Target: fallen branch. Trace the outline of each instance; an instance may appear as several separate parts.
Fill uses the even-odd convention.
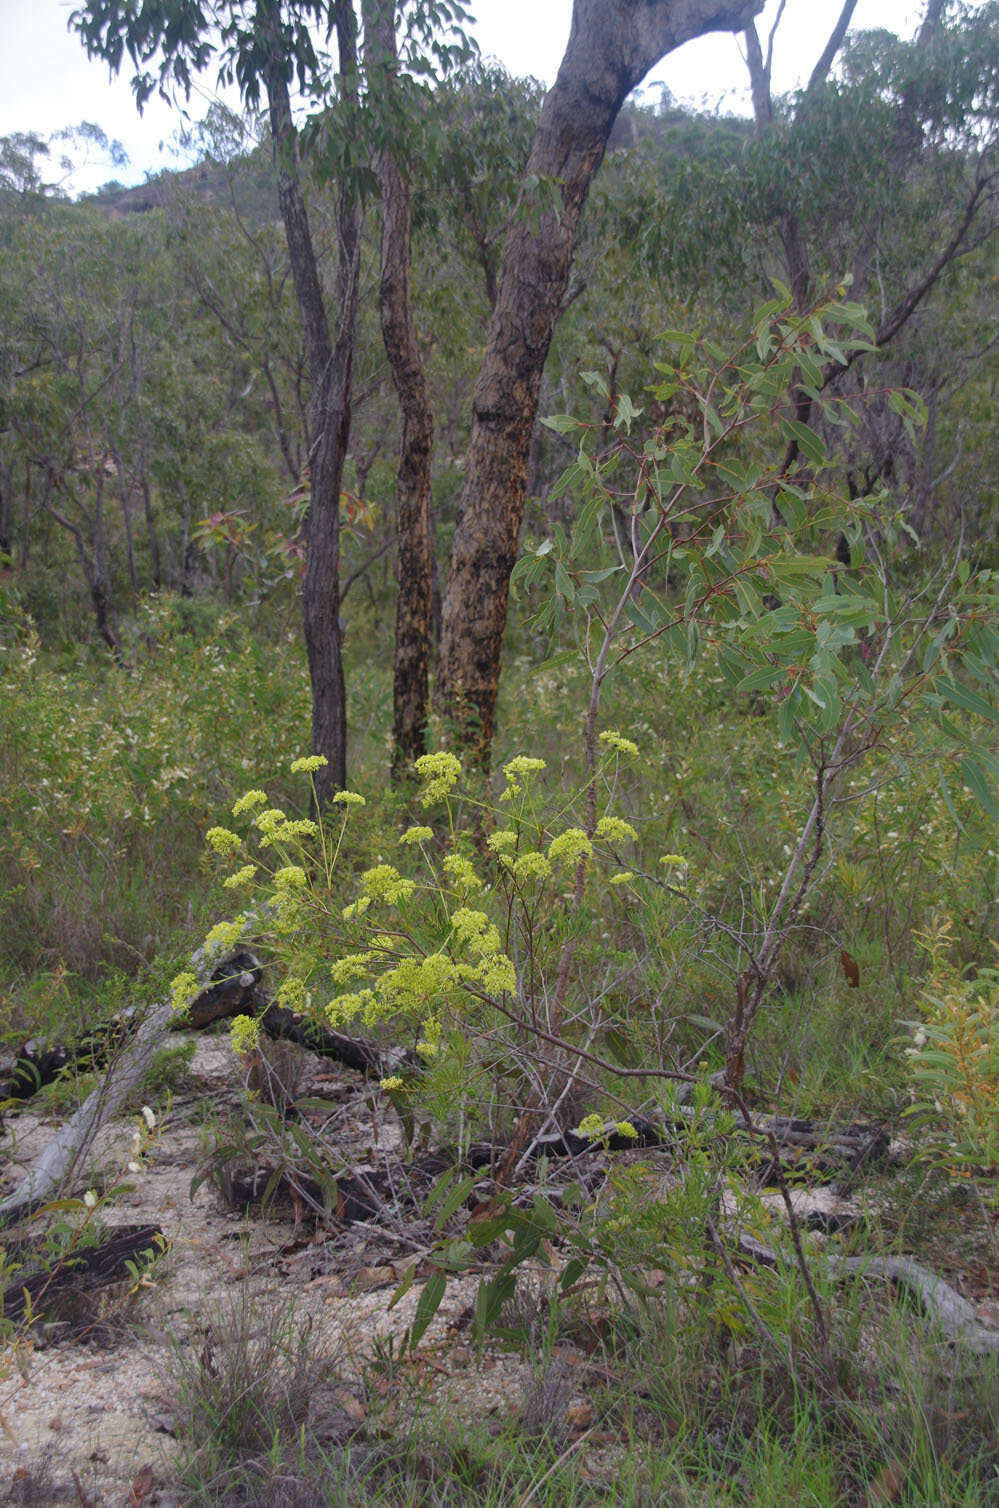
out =
[[[146,1265],[165,1250],[167,1242],[159,1226],[127,1226],[113,1231],[101,1245],[64,1256],[52,1266],[8,1287],[2,1295],[2,1314],[6,1320],[19,1321],[29,1314],[34,1318],[45,1312],[57,1298],[81,1295],[131,1276],[130,1265]]]
[[[981,1321],[972,1305],[941,1277],[910,1257],[882,1257],[861,1255],[844,1258],[832,1253],[827,1260],[829,1274],[835,1279],[856,1276],[871,1279],[881,1278],[908,1293],[928,1320],[939,1328],[951,1344],[960,1345],[977,1354],[999,1355],[999,1330]],[[743,1256],[758,1264],[771,1267],[777,1266],[777,1254],[755,1239],[744,1234],[739,1237],[739,1247]]]
[[[116,1115],[131,1093],[143,1079],[170,1028],[175,1016],[171,1003],[164,1003],[157,1007],[140,1026],[134,1038],[110,1068],[102,1081],[48,1144],[35,1165],[13,1192],[0,1201],[0,1226],[11,1223],[49,1199],[67,1184],[90,1150],[101,1126]]]

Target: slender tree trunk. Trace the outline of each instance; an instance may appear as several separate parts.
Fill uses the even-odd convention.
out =
[[[32,463],[26,460],[24,464],[24,488],[22,500],[22,537],[20,543],[19,564],[22,570],[28,566],[30,557],[31,531],[32,471]]]
[[[487,347],[473,397],[473,425],[443,613],[436,695],[439,708],[450,719],[455,737],[486,764],[492,739],[510,572],[515,561],[542,370],[566,292],[581,212],[623,100],[658,60],[684,42],[712,30],[741,31],[762,8],[763,0],[575,0],[569,42],[554,86],[545,98],[524,177],[521,206],[506,239]]]
[[[303,622],[312,693],[312,750],[329,761],[316,775],[316,794],[321,809],[346,782],[346,701],[339,610],[340,490],[350,425],[350,392],[356,323],[361,217],[357,200],[348,184],[341,183],[338,202],[337,336],[331,343],[326,309],[303,193],[287,80],[279,65],[265,70],[280,205],[303,330],[311,386],[310,427],[313,438],[310,453],[311,498],[306,533],[306,567],[303,585]],[[356,78],[356,37],[353,10],[348,0],[338,0],[335,10],[341,76],[346,80]],[[276,60],[283,56],[276,35],[281,19],[273,0],[260,0],[258,14],[275,35],[271,56]]]
[[[410,283],[411,225],[410,188],[392,151],[386,147],[377,161],[382,207],[380,309],[383,339],[401,409],[402,429],[397,482],[397,608],[394,665],[394,723],[392,777],[395,783],[406,777],[416,759],[425,752],[433,598],[433,557],[430,511],[430,488],[434,422],[429,387],[421,356],[413,317]],[[380,82],[388,97],[393,91],[396,65],[395,0],[364,0],[365,34],[370,66],[382,71]]]
[[[115,467],[126,545],[127,566],[134,600],[138,600],[140,590],[135,553],[131,489],[120,447],[115,436],[109,433],[108,440],[108,448]]]
[[[41,506],[72,538],[91,599],[97,630],[116,660],[121,660],[121,648],[118,633],[116,612],[109,579],[103,535],[103,479],[97,474],[97,499],[94,514],[89,516],[77,499],[72,500],[89,525],[90,539],[89,545],[79,524],[58,509],[52,500],[56,480],[51,468],[46,468],[44,489]]]
[[[13,465],[3,464],[0,467],[0,553],[8,557],[12,557],[12,505]]]

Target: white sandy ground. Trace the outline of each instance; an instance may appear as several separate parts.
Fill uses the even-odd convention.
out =
[[[388,1302],[415,1253],[388,1235],[351,1226],[351,1250],[345,1255],[308,1243],[291,1220],[246,1219],[224,1209],[209,1181],[190,1196],[190,1182],[204,1150],[198,1124],[205,1104],[217,1106],[233,1096],[239,1070],[227,1038],[198,1035],[190,1073],[194,1089],[176,1102],[158,1130],[143,1169],[107,1211],[107,1224],[158,1224],[170,1238],[170,1251],[148,1287],[127,1300],[127,1324],[114,1322],[123,1305],[123,1287],[111,1291],[109,1336],[18,1348],[0,1357],[0,1502],[17,1503],[17,1479],[45,1480],[45,1497],[29,1501],[80,1504],[72,1473],[95,1508],[127,1508],[133,1483],[146,1465],[152,1467],[152,1487],[139,1502],[177,1508],[183,1503],[174,1468],[177,1447],[170,1432],[178,1346],[203,1346],[206,1327],[244,1280],[260,1313],[293,1300],[299,1322],[310,1321],[340,1374],[349,1383],[385,1336],[400,1337],[412,1320],[421,1289],[415,1284],[390,1312]],[[531,1385],[531,1366],[507,1355],[487,1354],[479,1366],[458,1319],[474,1300],[478,1277],[450,1281],[443,1303],[421,1346],[421,1380],[437,1406],[476,1421],[519,1411]],[[14,1186],[54,1132],[56,1123],[24,1111],[9,1118],[0,1146],[3,1186]],[[91,1177],[96,1186],[126,1167],[138,1118],[133,1115],[106,1128],[95,1147]],[[829,1189],[795,1190],[799,1216],[815,1210],[841,1214],[857,1206]],[[364,1129],[364,1140],[390,1147],[398,1137],[394,1123]],[[345,1386],[340,1401],[363,1418],[361,1407]],[[585,1422],[588,1403],[576,1395],[569,1408]],[[566,1349],[566,1369],[581,1366],[582,1357]],[[588,1447],[588,1458],[615,1454]],[[779,1206],[780,1195],[764,1196]]]
[[[381,1336],[402,1334],[412,1320],[421,1288],[415,1284],[390,1313],[387,1304],[413,1253],[373,1238],[370,1266],[358,1268],[356,1253],[348,1273],[309,1273],[319,1265],[308,1249],[288,1257],[281,1251],[292,1242],[293,1221],[249,1220],[222,1209],[210,1182],[189,1196],[190,1181],[203,1149],[193,1116],[203,1095],[224,1096],[236,1082],[236,1065],[226,1038],[199,1038],[191,1071],[202,1092],[166,1117],[140,1175],[126,1175],[132,1187],[115,1199],[107,1223],[159,1225],[171,1240],[170,1251],[149,1288],[130,1300],[128,1321],[108,1345],[72,1341],[19,1349],[0,1358],[0,1501],[5,1501],[19,1471],[37,1475],[43,1461],[52,1502],[78,1502],[72,1471],[97,1508],[124,1505],[137,1474],[147,1463],[153,1467],[153,1490],[145,1502],[165,1506],[182,1501],[171,1481],[176,1445],[163,1426],[171,1423],[171,1379],[177,1370],[177,1345],[202,1345],[205,1324],[248,1273],[256,1304],[281,1306],[294,1293],[299,1317],[310,1316],[329,1355],[342,1358],[342,1375],[354,1376]],[[450,1327],[475,1296],[476,1277],[452,1283],[421,1348],[431,1357],[435,1392],[454,1386],[454,1404],[476,1417],[520,1408],[530,1368],[510,1358],[487,1358],[483,1371],[474,1370],[470,1349]],[[24,1112],[10,1118],[0,1151],[6,1185],[15,1184],[53,1133],[55,1124]],[[137,1119],[131,1116],[104,1131],[94,1152],[93,1181],[122,1169],[130,1157]]]

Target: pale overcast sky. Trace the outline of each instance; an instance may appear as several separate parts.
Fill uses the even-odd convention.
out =
[[[142,181],[146,173],[179,163],[170,146],[181,118],[156,98],[139,118],[128,84],[128,74],[109,82],[106,66],[88,61],[76,36],[66,30],[68,17],[78,0],[0,0],[0,135],[30,130],[46,135],[84,120],[96,122],[112,137],[120,138],[131,160],[128,170],[115,169],[97,160],[73,182],[73,188],[93,188],[113,175],[127,182]],[[467,0],[478,21],[473,31],[484,54],[497,58],[515,75],[531,74],[549,84],[554,78],[568,33],[571,0]],[[736,37],[719,34],[683,46],[653,72],[646,84],[662,81],[681,101],[735,110],[746,109],[745,71]],[[812,69],[841,6],[841,0],[788,0],[775,47],[774,85],[780,91],[793,88]],[[859,0],[853,28],[885,27],[907,37],[917,27],[923,7],[919,0]],[[189,109],[194,119],[202,116],[212,96],[213,74],[200,97],[193,94]],[[760,27],[765,32],[778,0],[770,0]]]

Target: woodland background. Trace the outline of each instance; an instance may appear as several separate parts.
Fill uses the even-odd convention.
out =
[[[629,1347],[647,1358],[639,1455],[648,1445],[649,1501],[774,1502],[995,1502],[997,1367],[880,1320],[880,1359],[860,1351],[861,1301],[758,1202],[759,1167],[734,1134],[758,1113],[823,1127],[878,1126],[901,1142],[854,1231],[860,1252],[920,1257],[969,1300],[994,1305],[999,1146],[997,465],[993,437],[999,354],[999,6],[930,4],[915,38],[849,31],[851,4],[799,96],[770,96],[768,39],[738,7],[752,77],[755,118],[695,115],[670,101],[609,111],[607,152],[591,186],[533,170],[542,91],[474,58],[453,5],[332,7],[340,47],[334,68],[276,4],[222,36],[248,110],[212,109],[196,129],[197,167],[70,203],[51,186],[57,159],[100,131],[0,141],[0,1030],[15,1061],[26,1040],[73,1042],[133,1004],[186,1003],[235,946],[251,948],[280,1007],[409,1056],[379,1083],[409,1151],[493,1145],[501,1170],[488,1202],[476,1176],[438,1187],[423,1330],[452,1276],[489,1259],[477,1324],[530,1349],[549,1379],[557,1346],[594,1326],[606,1419],[629,1419]],[[525,1433],[460,1446],[449,1436],[365,1465],[365,1492],[416,1502],[419,1451],[431,1450],[434,1501],[645,1501],[581,1472],[554,1383]],[[551,346],[489,411],[515,255],[544,251],[572,220],[563,287],[548,291]],[[599,1197],[508,1177],[544,1136],[584,1129],[609,1164]],[[195,1438],[192,1500],[243,1502],[262,1466],[219,1426],[210,1470]],[[292,1149],[280,1096],[259,1119],[259,1073],[243,1098],[267,1170],[329,1167],[329,1146]],[[652,1199],[642,1158],[614,1171],[612,1152],[638,1127],[673,1125],[683,1177]],[[515,1278],[543,1250],[562,1287],[537,1319],[511,1318]],[[171,52],[144,38],[147,90],[179,79],[202,38],[193,21]],[[66,1114],[100,1081],[85,1064],[41,1092]],[[357,1500],[348,1449],[338,1496],[300,1464],[301,1502]],[[507,471],[475,450],[489,426],[527,437]],[[316,96],[302,131],[280,112],[293,66]],[[262,1053],[259,999],[233,1030],[245,1064]],[[591,1272],[618,1307],[580,1315],[576,1283]],[[216,1164],[250,1156],[245,1130],[215,1127]],[[778,1251],[776,1268],[741,1268],[738,1231]],[[109,49],[114,28],[85,6],[79,29],[93,50]],[[308,237],[316,285],[304,291],[294,224]],[[498,532],[462,543],[480,499]],[[449,1226],[477,1198],[481,1241]],[[184,1072],[161,1065],[153,1099]]]

